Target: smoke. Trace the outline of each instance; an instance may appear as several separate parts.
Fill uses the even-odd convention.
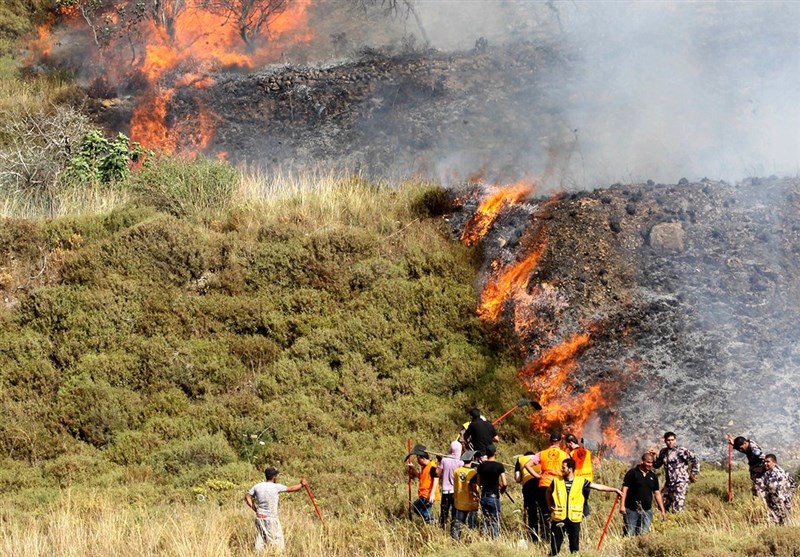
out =
[[[561,47],[569,59],[548,79],[556,85],[543,100],[539,95],[502,107],[515,113],[494,115],[500,122],[527,120],[529,130],[540,142],[508,146],[529,163],[519,171],[542,173],[542,165],[556,164],[558,185],[584,189],[620,182],[654,181],[673,183],[686,176],[690,181],[706,177],[734,182],[750,176],[793,175],[800,172],[800,39],[800,4],[793,2],[494,2],[418,1],[418,9],[433,47],[445,49],[468,49],[482,36],[490,45],[524,40],[547,41]],[[544,106],[553,117],[550,126],[543,130],[540,114]]]

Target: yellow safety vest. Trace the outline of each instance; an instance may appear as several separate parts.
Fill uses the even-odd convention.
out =
[[[453,482],[454,488],[454,506],[457,510],[464,511],[476,511],[480,507],[477,491],[477,484],[471,484],[471,479],[476,475],[477,470],[470,467],[463,466],[455,469]]]
[[[521,485],[525,485],[528,481],[536,478],[525,468],[525,464],[535,455],[522,455],[524,456],[519,456],[517,460],[519,464],[521,475]],[[534,465],[534,469],[541,472],[541,466],[538,464]]]
[[[576,463],[575,471],[574,474],[576,478],[588,479],[589,481],[593,481],[593,468],[591,451],[582,447],[580,447],[573,450],[570,456]]]
[[[549,487],[554,478],[561,477],[563,473],[561,469],[563,461],[569,457],[568,453],[557,447],[552,447],[540,452],[540,460],[542,472],[542,477],[539,482],[539,487]]]
[[[554,508],[551,514],[551,521],[559,521],[567,519],[575,523],[581,522],[583,517],[583,511],[585,500],[583,493],[583,488],[585,484],[585,480],[575,477],[568,495],[567,493],[565,480],[557,478],[553,480],[553,495]]]

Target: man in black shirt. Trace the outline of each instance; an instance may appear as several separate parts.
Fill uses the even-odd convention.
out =
[[[485,450],[488,445],[495,443],[499,440],[495,429],[492,423],[487,420],[482,418],[479,409],[472,409],[469,413],[471,421],[464,434],[464,438],[467,443],[467,448],[477,451],[485,456]]]
[[[488,533],[493,539],[499,535],[500,515],[500,494],[508,484],[505,474],[504,464],[495,461],[496,448],[492,443],[485,447],[486,460],[479,464],[476,475],[474,479],[481,488],[481,496],[480,503],[482,514],[482,534]]]
[[[648,532],[653,517],[652,503],[654,497],[663,520],[666,514],[657,478],[652,471],[654,463],[654,455],[648,452],[643,455],[640,464],[628,471],[625,476],[623,482],[620,511],[624,516],[624,535],[638,535]]]

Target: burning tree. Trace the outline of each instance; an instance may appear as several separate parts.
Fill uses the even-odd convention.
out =
[[[249,50],[253,50],[255,46],[255,40],[261,33],[267,31],[271,22],[288,8],[291,0],[201,0],[201,6],[211,13],[235,21],[240,36]]]

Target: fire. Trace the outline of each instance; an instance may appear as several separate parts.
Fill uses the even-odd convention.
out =
[[[94,36],[92,30],[85,26],[91,16],[105,31],[102,48],[96,39],[89,39],[99,47],[87,55],[87,66],[98,72],[97,76],[115,85],[130,81],[134,75],[146,80],[145,92],[138,100],[130,121],[130,138],[146,147],[162,149],[168,153],[195,148],[202,149],[210,145],[218,119],[205,107],[201,107],[183,122],[168,110],[176,89],[186,87],[202,88],[214,83],[208,74],[218,68],[233,67],[250,68],[279,59],[287,45],[307,42],[314,38],[308,26],[308,9],[312,0],[292,0],[284,11],[269,15],[266,23],[259,28],[254,26],[253,19],[241,14],[212,13],[205,0],[178,0],[158,4],[142,18],[125,17],[122,2],[110,2],[102,5],[103,12],[92,12],[87,16],[77,16],[77,8],[63,9],[59,12],[60,23],[74,27],[79,24],[88,37]],[[30,45],[33,50],[44,56],[52,52],[52,21],[39,28],[38,38]],[[247,3],[230,2],[233,7],[253,7]],[[188,138],[185,130],[192,130]]]
[[[515,203],[533,192],[534,188],[532,183],[519,182],[511,185],[498,188],[483,200],[474,214],[467,223],[461,235],[461,240],[467,245],[471,245],[479,240],[485,235],[500,212],[506,207]]]
[[[492,322],[496,321],[502,312],[504,304],[508,298],[524,291],[529,281],[531,272],[535,269],[546,248],[546,226],[544,223],[540,228],[534,241],[534,249],[520,261],[501,271],[487,281],[482,293],[478,313],[479,317]]]

